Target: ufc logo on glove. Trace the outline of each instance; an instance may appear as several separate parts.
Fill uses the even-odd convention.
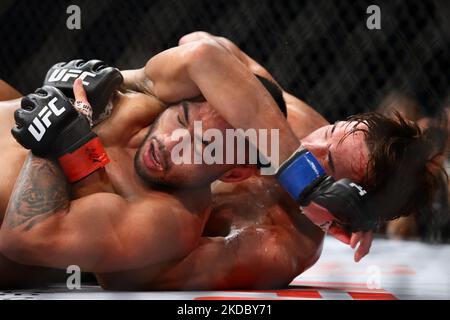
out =
[[[350,183],[350,186],[357,189],[359,191],[359,195],[362,196],[366,195],[367,193],[367,191],[366,191],[360,186],[354,183]]]
[[[38,115],[38,117],[34,118],[32,124],[29,125],[28,130],[33,136],[37,141],[40,141],[44,135],[46,131],[52,124],[49,118],[52,114],[58,117],[66,110],[64,106],[60,109],[56,106],[57,98],[55,97],[42,109]]]
[[[62,81],[63,82],[67,82],[71,79],[74,78],[72,79],[80,78],[85,86],[89,85],[89,82],[88,82],[84,80],[88,77],[96,78],[96,74],[90,72],[84,71],[77,69],[55,69],[51,74],[47,81],[50,84],[56,82]]]

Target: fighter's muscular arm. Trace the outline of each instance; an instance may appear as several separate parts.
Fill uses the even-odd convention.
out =
[[[146,77],[150,80],[151,91],[160,99],[168,103],[202,95],[234,128],[251,129],[278,129],[280,138],[283,142],[279,151],[279,160],[284,161],[297,150],[300,144],[298,140],[281,113],[276,107],[275,102],[271,96],[250,70],[242,62],[216,42],[206,39],[179,46],[165,51],[150,59],[145,68]]]
[[[276,83],[276,81],[270,73],[261,65],[245,53],[231,41],[227,38],[215,36],[205,32],[194,32],[182,37],[179,42],[179,46],[202,40],[208,40],[216,42],[239,60],[253,73],[271,80]],[[283,96],[291,113],[292,117],[300,117],[310,119],[304,123],[301,133],[309,129],[304,127],[312,124],[317,123],[327,126],[328,122],[319,113],[303,101],[297,98],[291,94],[283,90]],[[124,79],[122,90],[130,90],[140,92],[147,94],[154,95],[152,80],[146,76],[145,68],[122,71]],[[311,127],[311,131],[316,128]]]
[[[255,74],[257,74],[271,80],[271,81],[276,82],[272,75],[262,66],[249,56],[241,50],[238,46],[228,39],[223,37],[215,36],[206,32],[198,31],[186,35],[182,37],[179,41],[179,45],[183,45],[189,43],[205,39],[215,41],[229,51],[233,55],[237,58],[245,65]]]
[[[257,79],[249,68],[220,44],[210,38],[181,45],[163,52],[150,59],[145,68],[145,79],[150,91],[161,100],[167,103],[171,103],[201,95],[208,101],[229,124],[236,128],[259,130],[278,130],[279,138],[283,143],[279,145],[278,160],[280,164],[284,162],[298,150],[301,144],[269,93]],[[270,141],[267,145],[272,145]]]
[[[289,93],[283,90],[283,96],[288,107],[288,121],[302,121],[301,129],[296,126],[292,126],[292,128],[296,134],[297,137],[303,137],[305,132],[311,132],[317,129],[317,127],[328,125],[328,121],[308,104]],[[262,66],[239,48],[238,46],[228,39],[224,37],[215,36],[206,32],[199,31],[188,34],[182,37],[179,42],[180,45],[186,44],[190,42],[198,41],[204,39],[209,39],[215,41],[221,45],[248,67],[253,73],[271,80],[276,83],[276,81],[270,73]],[[303,120],[308,118],[308,121]]]
[[[309,249],[305,248],[304,252],[309,252],[302,257],[302,252],[298,252],[295,242],[299,239],[293,239],[286,230],[278,226],[272,226],[267,228],[260,228],[250,227],[240,230],[238,234],[225,237],[202,238],[200,245],[179,263],[169,270],[154,284],[153,288],[164,290],[219,290],[242,289],[263,289],[284,287],[314,262]]]
[[[7,257],[20,263],[60,268],[65,268],[73,264],[80,266],[83,271],[108,272],[135,268],[169,259],[180,258],[195,246],[189,232],[183,226],[186,222],[186,212],[179,208],[168,210],[166,206],[175,206],[161,199],[157,201],[132,204],[115,194],[98,193],[70,202],[70,190],[58,165],[52,161],[30,155],[24,165],[13,192],[0,234],[0,249]],[[170,247],[165,247],[164,243],[170,243]],[[156,215],[152,212],[165,213]]]

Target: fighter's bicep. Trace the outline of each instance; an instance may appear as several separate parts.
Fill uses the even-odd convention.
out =
[[[192,52],[196,50],[196,43],[191,43],[166,50],[156,55],[149,60],[145,68],[145,73],[148,80],[148,86],[151,86],[150,90],[155,96],[166,103],[175,102],[180,100],[198,96],[200,92],[197,86],[192,80],[187,72],[187,66]]]
[[[111,227],[118,220],[113,216],[118,214],[122,207],[122,200],[112,195],[106,194],[96,194],[76,200],[71,201],[68,208],[46,215],[44,219],[35,220],[26,231],[19,229],[10,230],[3,239],[2,243],[10,258],[20,263],[38,265],[57,268],[65,268],[70,265],[76,264],[86,271],[95,269],[103,264],[105,253],[111,245],[114,234]]]
[[[55,229],[55,242],[60,246],[60,251],[64,251],[68,252],[78,250],[74,256],[78,254],[89,256],[95,255],[100,256],[114,246],[114,240],[117,236],[116,231],[118,225],[127,213],[128,209],[128,204],[126,200],[117,195],[109,193],[98,193],[69,202],[71,203],[67,212],[59,213],[54,225]]]
[[[155,201],[146,201],[138,203],[131,203],[125,208],[123,213],[118,213],[109,221],[103,219],[102,224],[110,224],[105,229],[108,242],[103,244],[103,266],[97,266],[97,270],[104,272],[138,268],[149,265],[180,258],[189,252],[196,245],[201,233],[200,228],[195,215],[180,207],[174,206],[172,202],[159,199]]]
[[[53,263],[60,267],[70,262],[79,265],[84,271],[99,272],[113,272],[138,268],[163,261],[175,254],[179,243],[176,239],[182,235],[183,221],[178,222],[170,212],[165,213],[161,204],[148,202],[144,203],[129,202],[115,194],[97,194],[74,201],[65,217],[59,221],[58,236],[47,252],[54,256]],[[177,224],[180,229],[176,231]]]

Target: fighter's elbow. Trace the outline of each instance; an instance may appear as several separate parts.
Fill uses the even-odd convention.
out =
[[[21,264],[36,265],[47,265],[49,257],[54,256],[55,249],[59,250],[59,246],[57,242],[57,238],[46,232],[41,234],[36,233],[31,230],[9,229],[0,231],[0,252],[9,259]]]
[[[7,240],[8,240],[6,235],[4,235],[4,232],[0,232],[0,252],[1,254],[5,254],[8,249],[9,244]]]
[[[229,52],[222,46],[215,41],[211,39],[206,38],[190,43],[188,48],[186,49],[187,61],[190,66],[203,66],[209,64],[213,61],[219,61],[225,55],[229,55]]]
[[[212,38],[212,35],[206,32],[202,31],[195,31],[181,37],[179,40],[179,45],[184,45],[184,44],[192,42],[197,41],[208,38]]]
[[[3,230],[0,233],[0,251],[2,255],[13,261],[20,263],[25,263],[28,261],[25,261],[28,254],[29,247],[26,243],[27,241],[16,231],[7,231]]]

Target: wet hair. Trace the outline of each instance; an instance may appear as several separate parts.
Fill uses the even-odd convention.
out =
[[[287,108],[286,103],[283,97],[283,93],[280,87],[276,84],[270,80],[264,77],[255,74],[255,75],[260,81],[266,89],[271,95],[277,104],[279,108],[285,117],[287,117]]]
[[[395,113],[393,117],[389,117],[376,113],[366,113],[348,118],[348,120],[366,124],[367,128],[354,128],[343,137],[343,139],[358,131],[363,132],[369,153],[369,160],[364,179],[361,183],[367,190],[374,200],[372,204],[376,207],[373,211],[376,215],[375,219],[379,221],[393,220],[399,217],[419,213],[425,209],[431,207],[442,178],[448,179],[442,164],[445,151],[445,143],[447,131],[435,127],[423,130],[416,124],[403,118],[399,113]]]

